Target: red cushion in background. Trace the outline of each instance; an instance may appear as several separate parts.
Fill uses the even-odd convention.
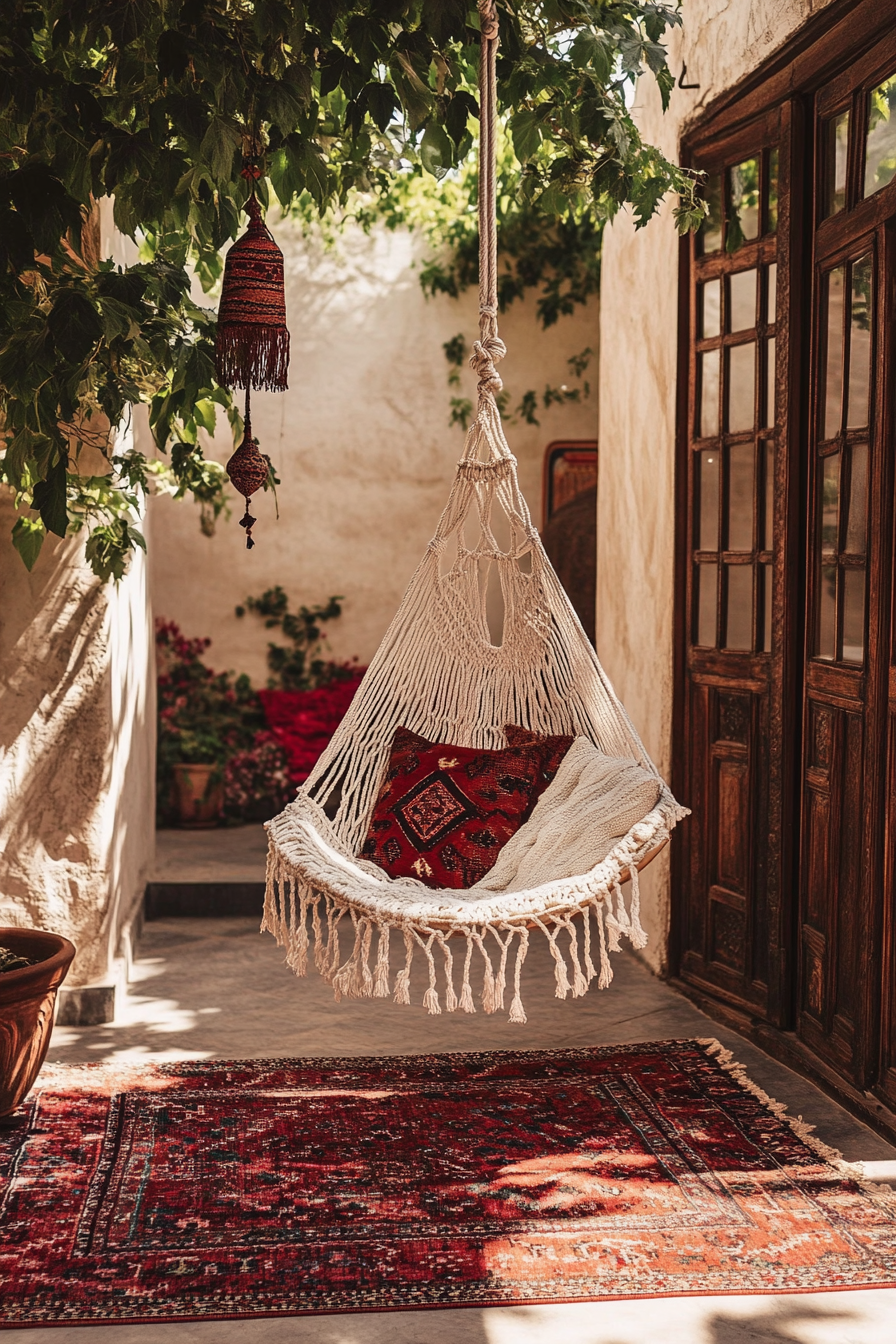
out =
[[[464,889],[476,883],[492,868],[503,845],[511,838],[528,814],[544,769],[545,747],[541,744],[514,746],[495,751],[432,743],[405,728],[398,728],[395,734],[386,777],[377,800],[362,853],[394,877],[414,877],[432,887]]]
[[[544,749],[544,762],[541,777],[533,796],[533,804],[545,790],[554,778],[561,763],[574,740],[573,735],[546,735],[515,725],[505,725],[504,732],[510,746],[541,745]]]
[[[259,694],[269,727],[288,754],[291,782],[297,785],[305,781],[347,711],[363,675],[363,669],[358,675],[308,691],[261,690]]]

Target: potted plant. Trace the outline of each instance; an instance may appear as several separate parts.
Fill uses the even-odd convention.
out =
[[[179,826],[187,828],[210,828],[218,825],[222,815],[224,800],[224,776],[221,740],[215,733],[201,727],[183,732],[178,737],[179,750],[184,759],[171,763]]]
[[[3,927],[0,931],[0,1117],[7,1116],[17,1108],[30,1090],[44,1061],[51,1037],[56,994],[67,973],[76,951],[70,941],[59,935],[44,931]]]
[[[201,658],[211,641],[185,637],[174,622],[159,621],[156,632],[159,713],[158,726],[158,815],[161,823],[193,828],[270,816],[284,804],[290,791],[286,752],[267,730],[262,704],[247,677],[215,672]]]

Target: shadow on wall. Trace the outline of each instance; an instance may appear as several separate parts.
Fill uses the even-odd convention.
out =
[[[0,649],[0,741],[4,754],[0,785],[0,902],[4,918],[17,925],[34,924],[79,940],[74,909],[95,883],[99,830],[97,804],[104,782],[105,705],[108,689],[103,633],[104,609],[97,580],[78,560],[78,543],[48,540],[31,575],[26,570],[7,537],[14,515],[8,495],[0,503],[3,561],[0,567],[0,602],[4,615]]]
[[[0,919],[14,925],[43,927],[70,938],[79,950],[67,983],[80,986],[107,975],[118,935],[119,856],[128,843],[127,826],[141,828],[135,809],[121,809],[127,791],[139,798],[140,786],[128,764],[135,741],[148,732],[146,686],[138,693],[139,665],[122,674],[134,645],[129,598],[102,587],[81,559],[82,542],[48,538],[30,575],[12,546],[8,535],[16,514],[6,491],[0,499],[0,753]],[[149,832],[152,836],[151,744],[146,767],[136,752],[136,768],[148,770]]]

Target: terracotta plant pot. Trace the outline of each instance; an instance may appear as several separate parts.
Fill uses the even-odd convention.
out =
[[[44,1061],[51,1037],[56,994],[67,973],[75,954],[75,948],[69,940],[50,932],[0,927],[0,944],[25,957],[38,958],[35,965],[0,974],[0,1117],[8,1115],[18,1107],[30,1090]]]
[[[223,809],[224,789],[220,766],[205,764],[178,764],[173,767],[175,792],[179,817],[178,825],[185,828],[213,828],[218,824]]]

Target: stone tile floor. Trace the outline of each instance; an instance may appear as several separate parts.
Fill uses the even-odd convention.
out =
[[[167,919],[146,925],[126,1007],[119,1020],[106,1026],[56,1029],[49,1058],[62,1062],[124,1058],[152,1060],[312,1055],[374,1055],[502,1048],[562,1048],[675,1037],[718,1036],[766,1091],[815,1125],[820,1137],[853,1161],[871,1163],[874,1177],[896,1177],[896,1150],[805,1081],[733,1033],[716,1025],[629,955],[615,958],[616,976],[610,989],[565,1002],[554,999],[552,964],[543,940],[533,940],[523,988],[530,1024],[520,1029],[499,1016],[429,1015],[419,1006],[401,1007],[379,1000],[334,1004],[330,989],[315,975],[296,981],[270,936],[257,934],[257,920],[231,919]],[[170,1325],[63,1327],[7,1331],[5,1344],[108,1344],[556,1344],[711,1344],[896,1344],[896,1293],[895,1289],[772,1296],[696,1297],[538,1307],[419,1311]],[[182,859],[215,864],[215,844],[224,838],[238,860],[239,836],[212,831],[199,843],[177,836]],[[185,880],[182,869],[172,860],[167,880]]]

